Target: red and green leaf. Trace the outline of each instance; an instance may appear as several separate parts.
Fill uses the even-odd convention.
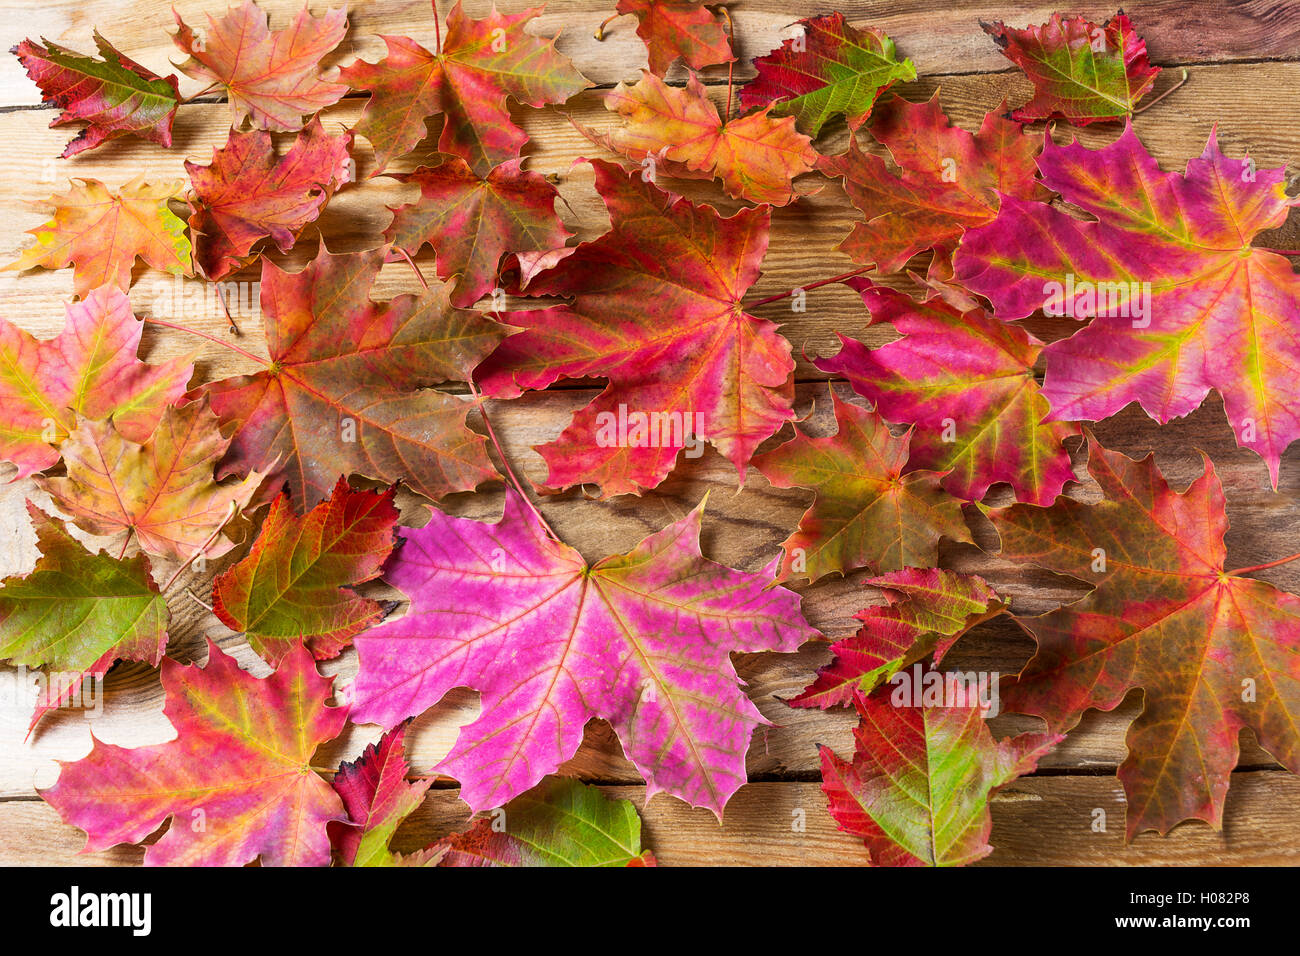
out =
[[[813,582],[827,574],[866,568],[877,574],[912,566],[930,566],[936,563],[940,537],[967,542],[971,541],[958,501],[940,490],[940,474],[930,471],[904,472],[909,452],[910,434],[895,437],[878,413],[844,402],[832,391],[837,434],[817,439],[800,433],[790,441],[755,458],[753,464],[775,488],[799,487],[816,490],[816,497],[797,529],[782,545],[784,553],[777,580],[805,577]]]
[[[882,687],[869,697],[857,692],[854,699],[861,720],[855,731],[855,751],[850,763],[825,746],[819,747],[822,764],[822,788],[829,800],[831,813],[842,830],[861,838],[876,866],[963,866],[985,857],[994,849],[988,843],[992,825],[987,804],[991,795],[1016,778],[1032,771],[1041,757],[1063,738],[1053,734],[1025,734],[995,743],[981,716],[979,705],[929,707],[895,703],[892,699],[899,688]]]
[[[170,616],[165,601],[151,577],[149,560],[142,554],[121,560],[99,551],[92,552],[70,535],[62,522],[43,513],[28,500],[27,509],[35,529],[40,557],[30,574],[9,577],[0,583],[0,657],[12,664],[47,668],[49,685],[38,700],[30,723],[33,728],[45,712],[72,697],[85,679],[101,678],[116,660],[146,661],[157,667],[166,648]]]
[[[786,702],[792,706],[825,708],[852,703],[855,691],[868,694],[902,669],[932,654],[937,666],[953,643],[971,628],[1002,613],[1006,606],[997,593],[980,577],[934,568],[906,568],[862,582],[880,589],[887,603],[862,609],[855,616],[863,625],[854,635],[831,644],[834,661],[819,669],[817,678],[797,696]]]
[[[1150,91],[1161,68],[1150,66],[1145,41],[1135,33],[1128,17],[1121,11],[1101,26],[1080,16],[1064,16],[1055,12],[1046,24],[1019,29],[1006,27],[1002,22],[980,24],[1007,57],[1021,68],[1034,86],[1034,96],[1011,116],[1021,122],[1061,118],[1078,125],[1130,117],[1138,101]]]
[[[783,42],[782,46],[753,62],[758,75],[740,91],[741,103],[746,108],[772,104],[776,115],[794,115],[800,130],[815,138],[828,120],[844,115],[851,130],[859,128],[869,115],[878,97],[893,84],[917,79],[911,60],[898,60],[894,42],[876,27],[860,30],[850,26],[839,12],[799,21],[803,34]]]
[[[376,578],[393,548],[397,509],[393,506],[394,488],[381,493],[353,490],[341,477],[331,496],[302,517],[295,514],[286,494],[276,497],[249,554],[215,579],[213,594],[215,615],[230,628],[244,633],[254,650],[275,665],[301,641],[320,659],[336,657],[356,633],[383,618],[386,609],[376,600],[359,596],[351,588]]]
[[[1063,497],[1049,509],[1024,504],[989,512],[1001,538],[1003,558],[1068,575],[1095,586],[1086,597],[1042,616],[1018,618],[1038,641],[1038,651],[1017,679],[1002,687],[1003,709],[1041,716],[1055,733],[1070,730],[1088,709],[1113,710],[1134,688],[1142,688],[1144,705],[1127,734],[1128,754],[1117,771],[1127,795],[1129,837],[1151,828],[1164,833],[1186,818],[1202,819],[1220,828],[1232,770],[1238,761],[1240,731],[1250,728],[1262,747],[1295,773],[1300,766],[1300,597],[1225,569],[1227,523],[1223,488],[1208,458],[1203,473],[1182,493],[1173,492],[1149,455],[1139,462],[1105,449],[1089,437],[1089,472],[1105,497],[1094,505]]]
[[[33,82],[40,88],[43,100],[62,111],[51,123],[52,127],[84,122],[85,127],[61,152],[65,159],[118,137],[133,135],[166,147],[171,147],[172,126],[181,97],[175,76],[160,77],[118,51],[96,31],[92,34],[101,58],[83,55],[47,40],[23,40],[12,49]]]
[[[184,666],[166,658],[162,663],[164,714],[178,732],[175,741],[127,749],[97,740],[87,758],[62,764],[58,782],[40,793],[65,821],[87,831],[87,852],[125,843],[138,844],[170,819],[168,831],[145,850],[145,865],[240,866],[258,859],[266,866],[328,865],[331,856],[326,824],[348,819],[338,795],[311,764],[316,747],[339,736],[345,726],[346,709],[326,706],[332,680],[317,675],[311,655],[302,647],[286,656],[278,670],[261,680],[241,670],[234,660],[209,641],[206,667]]]
[[[607,797],[600,788],[576,780],[551,777],[532,790],[513,799],[500,813],[477,821],[468,831],[445,838],[431,848],[442,851],[440,866],[459,867],[607,867],[656,866],[655,855],[641,847],[641,821],[631,800]]]
[[[994,483],[1007,482],[1020,501],[1048,505],[1074,476],[1064,439],[1081,433],[1077,424],[1043,420],[1051,410],[1037,383],[1033,368],[1043,344],[1024,330],[995,319],[977,306],[963,312],[935,295],[920,304],[907,295],[861,278],[846,282],[862,295],[873,323],[888,322],[904,337],[874,350],[841,334],[841,350],[835,357],[815,362],[822,371],[846,378],[888,421],[913,425],[907,468],[946,472],[941,483],[950,494],[968,501],[980,500]]]

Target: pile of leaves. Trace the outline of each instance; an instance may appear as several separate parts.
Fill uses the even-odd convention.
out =
[[[431,41],[386,35],[383,59],[336,64],[347,12],[300,13],[278,29],[248,0],[197,28],[176,13],[179,71],[229,103],[231,130],[207,163],[184,162],[188,183],[73,179],[12,269],[73,269],[65,331],[46,341],[0,320],[0,456],[49,497],[48,509],[27,503],[41,553],[34,569],[0,584],[0,656],[53,675],[31,729],[121,660],[157,667],[175,740],[131,749],[99,742],[40,795],[88,836],[87,849],[148,842],[145,863],[203,865],[654,865],[633,805],[564,775],[591,719],[607,720],[647,788],[718,814],[746,780],[746,753],[762,717],[734,671],[732,653],[789,653],[824,636],[806,622],[793,583],[857,573],[866,606],[791,708],[854,708],[859,718],[852,755],[819,754],[830,812],[879,865],[964,865],[990,853],[990,794],[1033,768],[1092,709],[1112,709],[1135,687],[1145,699],[1121,767],[1130,836],[1197,818],[1219,826],[1243,727],[1285,767],[1300,772],[1300,598],[1225,567],[1225,495],[1211,461],[1186,491],[1174,491],[1153,463],[1103,448],[1086,427],[1135,402],[1159,423],[1186,415],[1217,389],[1239,443],[1262,456],[1276,489],[1281,453],[1300,433],[1290,377],[1300,355],[1300,285],[1287,259],[1252,243],[1289,214],[1283,171],[1224,156],[1213,137],[1182,173],[1162,171],[1127,122],[1160,74],[1123,13],[1101,25],[1058,15],[1040,27],[984,27],[1035,88],[1022,107],[994,106],[974,133],[950,125],[940,100],[903,97],[917,72],[885,33],[833,14],[800,21],[733,97],[735,34],[729,14],[689,0],[618,0],[647,47],[647,70],[602,93],[529,24],[539,11],[431,14]],[[515,476],[487,412],[530,391],[581,378],[607,383],[555,439],[539,446],[548,494],[579,487],[601,498],[653,491],[698,441],[776,486],[815,493],[806,514],[759,572],[723,567],[700,550],[705,502],[627,550],[590,563],[557,536]],[[763,267],[773,216],[819,186],[837,180],[862,217],[840,246],[861,268],[797,291],[843,280],[898,338],[876,349],[842,333],[840,350],[815,362],[865,401],[832,392],[835,434],[815,436],[796,424],[792,344],[745,299]],[[63,124],[78,126],[65,158],[136,136],[167,150],[190,108],[176,75],[156,76],[95,33],[96,55],[28,39],[13,50]],[[605,129],[573,122],[606,158],[587,161],[610,220],[605,233],[577,243],[558,212],[556,184],[526,167],[525,107],[561,106],[577,96],[599,97],[612,115]],[[204,284],[257,274],[266,354],[131,309],[135,261]],[[1037,640],[1034,658],[998,689],[1005,709],[1042,718],[1044,731],[995,740],[984,705],[941,670],[946,653],[970,630],[1008,614]],[[370,250],[317,253],[297,272],[280,264],[361,169],[419,188]],[[1092,589],[1079,601],[1028,617],[980,578],[940,567],[939,541],[974,543],[971,523],[988,519],[1005,560],[1073,577]],[[407,727],[458,687],[478,692],[481,708],[434,767],[409,766]],[[144,323],[234,350],[261,370],[221,380],[196,379],[195,354],[153,365],[138,357]],[[427,791],[454,784],[477,820],[410,853],[393,848],[399,826],[418,833]],[[175,600],[204,602],[238,636],[193,655],[169,634]],[[438,502],[504,480],[505,510],[495,523],[452,516]],[[1039,121],[1123,123],[1118,139],[1096,150],[1023,127]],[[711,180],[741,208],[729,216],[663,189],[660,179]],[[354,723],[383,730],[357,760],[336,767],[317,754]],[[411,266],[420,289],[380,302],[373,287],[387,262]],[[1079,320],[1076,333],[1045,345],[1019,322],[1043,312]],[[628,409],[672,416],[654,438],[608,432]],[[210,560],[222,566],[207,597],[176,585],[182,570]],[[1079,444],[1100,500],[1065,496]],[[367,98],[353,129],[329,117],[346,95]],[[355,680],[322,677],[317,663],[348,654]],[[227,649],[245,644],[266,677],[242,669]],[[728,66],[724,104],[700,70]],[[413,260],[428,245],[437,279],[426,280]],[[398,509],[398,486],[428,507]],[[901,674],[928,690],[899,695]]]

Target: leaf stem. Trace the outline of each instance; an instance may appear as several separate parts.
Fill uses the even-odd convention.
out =
[[[804,292],[854,277],[870,271],[872,267],[863,267],[856,270],[821,280],[799,287]],[[770,296],[749,304],[746,308],[750,309],[792,297],[795,293],[795,289],[786,292]]]
[[[186,105],[196,100],[200,97],[205,95],[221,85],[221,81],[214,81],[206,87],[189,97],[183,99],[179,101],[181,105]]]
[[[220,283],[214,283],[217,295],[229,324],[230,333],[234,335],[242,335],[242,332],[236,323],[230,310]]]
[[[727,101],[724,122],[724,126],[729,123],[732,103],[735,55],[734,50],[734,25],[728,9],[724,6],[719,9],[726,20],[729,39],[729,44],[732,54],[732,58],[728,63]]]
[[[598,41],[603,41],[605,37],[605,28],[609,23],[618,18],[621,14],[615,13],[604,20],[597,28],[593,36]]]
[[[414,272],[425,292],[429,291],[430,287],[426,279],[417,265],[413,260],[408,252],[400,247],[394,246],[394,250],[401,256]]]
[[[224,527],[234,516],[238,510],[238,506],[235,501],[231,501],[224,517],[207,539],[202,543],[191,557],[181,563],[159,592],[165,594],[175,582],[180,575],[193,561],[204,553],[220,534]]]
[[[483,395],[471,379],[467,383],[478,404],[481,416],[490,440],[502,462],[508,478],[544,529],[558,542],[562,540],[529,497],[505,453],[488,416]]]
[[[1132,112],[1134,116],[1142,113],[1154,106],[1178,89],[1188,81],[1189,77],[1187,69],[1183,67],[1181,77],[1179,81],[1156,97]]]
[[[440,23],[437,8],[437,0],[431,0],[432,13],[435,32],[435,55],[441,55],[442,51],[442,44]]]
[[[508,478],[544,529],[557,541],[561,539],[529,497],[505,453],[485,408],[485,399],[481,392],[473,382],[472,372],[467,384],[478,405],[489,439],[500,458]],[[414,272],[424,288],[428,290],[429,286],[419,267],[405,250],[394,246],[395,251],[403,258]]]
[[[268,359],[260,357],[238,346],[232,344],[205,332],[162,320],[151,316],[143,318],[147,323],[188,333],[208,340],[233,351],[262,365],[268,366],[271,364]]]
[[[118,562],[124,560],[128,548],[134,534],[134,527],[129,527],[121,550],[117,558]]]
[[[1276,560],[1253,566],[1240,568],[1227,572],[1230,575],[1239,575],[1271,568],[1278,566],[1300,559],[1300,553],[1296,553]]]

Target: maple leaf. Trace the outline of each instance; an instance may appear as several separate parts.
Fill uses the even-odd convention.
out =
[[[253,246],[261,239],[270,237],[282,252],[289,251],[303,227],[317,218],[335,191],[350,178],[348,152],[353,134],[328,135],[317,117],[307,125],[284,156],[276,157],[269,132],[257,131],[242,132],[232,129],[223,148],[214,148],[211,165],[205,166],[185,161],[193,189],[189,223],[195,246],[195,260],[207,278],[217,280],[249,263]]]
[[[144,865],[241,866],[258,858],[266,866],[328,865],[330,854],[327,823],[347,820],[340,798],[310,763],[316,748],[343,732],[347,709],[325,705],[333,679],[317,675],[311,655],[302,647],[287,655],[279,668],[265,679],[254,678],[209,640],[206,667],[185,666],[164,658],[161,668],[165,715],[177,732],[176,740],[152,746],[124,748],[96,740],[88,757],[63,763],[57,783],[40,793],[65,822],[87,831],[86,853],[123,843],[139,843],[170,819],[172,824],[161,838],[145,850]]]
[[[859,30],[847,24],[842,13],[800,20],[801,36],[785,40],[779,48],[753,62],[758,75],[739,92],[743,108],[773,104],[775,113],[795,115],[800,130],[816,138],[826,121],[842,114],[853,131],[859,128],[866,119],[879,95],[895,83],[916,80],[916,71],[910,60],[898,60],[894,42],[877,28]]]
[[[69,700],[80,688],[84,679],[101,678],[117,659],[145,661],[157,666],[166,648],[169,615],[166,603],[152,579],[148,560],[142,553],[124,561],[99,551],[91,552],[68,533],[63,523],[25,502],[37,537],[39,556],[35,568],[28,575],[7,577],[0,585],[0,657],[12,664],[47,668],[49,685],[38,700],[30,725],[33,729],[45,712]]]
[[[1024,135],[1021,126],[1004,118],[998,110],[987,113],[977,134],[950,125],[935,93],[927,103],[914,104],[892,94],[876,105],[869,130],[889,151],[899,170],[894,174],[881,158],[863,151],[851,136],[847,153],[820,159],[819,169],[830,177],[841,177],[850,202],[867,217],[838,247],[859,263],[875,265],[882,273],[898,272],[916,254],[933,248],[937,261],[947,261],[965,230],[991,222],[997,213],[1000,193],[1034,201],[1049,195],[1036,178],[1035,158],[1042,147],[1038,140]]]
[[[252,0],[246,0],[239,7],[232,7],[219,19],[208,15],[207,37],[200,38],[173,9],[178,29],[173,38],[177,47],[190,57],[178,67],[190,77],[225,87],[236,128],[247,119],[256,130],[295,131],[303,128],[302,117],[336,104],[348,91],[348,85],[321,79],[321,62],[342,40],[348,28],[345,9],[329,10],[319,20],[311,15],[306,3],[286,30],[270,31],[267,16]]]
[[[503,337],[504,329],[476,312],[452,309],[446,288],[439,285],[421,295],[402,295],[385,304],[370,300],[370,290],[387,253],[387,246],[355,254],[333,255],[322,245],[317,257],[301,271],[289,274],[267,259],[262,262],[261,296],[270,360],[268,369],[204,386],[221,421],[236,427],[220,474],[282,469],[299,510],[311,508],[327,495],[340,474],[356,473],[390,483],[400,480],[432,500],[452,492],[470,490],[496,475],[484,449],[484,439],[465,426],[469,401],[431,387],[447,381],[463,380]]]
[[[522,388],[543,389],[562,377],[606,377],[611,385],[576,416],[557,441],[536,448],[549,466],[547,484],[558,488],[594,482],[606,497],[660,484],[690,436],[711,441],[742,473],[755,448],[794,415],[790,344],[778,334],[776,324],[743,313],[740,302],[757,277],[768,239],[769,214],[766,209],[744,209],[724,220],[711,208],[662,191],[617,166],[595,160],[595,182],[612,219],[609,233],[584,244],[530,281],[528,295],[574,296],[570,306],[505,314],[506,322],[526,330],[508,338],[478,371],[486,393],[511,398]],[[627,429],[628,410],[646,420],[646,427]]]
[[[616,11],[618,15],[634,15],[638,21],[636,32],[646,45],[650,70],[657,76],[663,77],[670,66],[678,59],[693,70],[733,61],[734,57],[726,30],[709,8],[698,0],[618,0]]]
[[[182,396],[193,372],[192,357],[172,359],[157,365],[143,363],[136,356],[144,323],[133,315],[127,295],[118,289],[107,287],[90,291],[83,300],[66,305],[65,329],[51,340],[38,340],[22,329],[0,318],[0,445],[0,459],[16,464],[20,479],[54,465],[60,459],[56,446],[74,426],[78,415],[94,419],[112,418],[118,431],[131,440],[144,441],[155,429],[166,407]]]
[[[1084,329],[1045,348],[1046,372],[1042,393],[1052,406],[1052,421],[1102,420],[1134,401],[1160,423],[1191,413],[1213,387],[1219,391],[1239,443],[1264,457],[1276,489],[1281,451],[1300,434],[1295,369],[1300,363],[1300,283],[1286,258],[1250,244],[1260,231],[1281,226],[1295,200],[1286,197],[1284,169],[1256,170],[1252,160],[1234,161],[1221,154],[1213,133],[1202,156],[1188,161],[1186,174],[1163,173],[1129,126],[1117,141],[1098,150],[1047,142],[1039,161],[1044,183],[1097,220],[1087,222],[1041,204],[1004,197],[996,220],[966,234],[954,263],[958,281],[987,297],[1004,321],[1028,316],[1037,309],[1094,320]]]
[[[113,192],[100,181],[89,178],[73,182],[70,192],[50,198],[54,219],[30,231],[37,241],[3,269],[22,270],[37,267],[60,269],[72,263],[74,270],[74,285],[77,295],[85,299],[92,289],[108,284],[124,290],[130,287],[132,266],[138,257],[154,268],[179,276],[191,272],[191,244],[185,233],[185,223],[168,208],[168,201],[178,197],[183,186],[179,181],[152,185],[144,182],[143,173]]]
[[[605,96],[605,107],[626,119],[627,124],[604,135],[581,130],[594,141],[638,162],[652,160],[668,174],[688,178],[712,177],[720,180],[729,196],[761,203],[784,205],[797,198],[790,180],[815,168],[819,157],[809,138],[796,130],[793,117],[773,118],[768,108],[724,122],[697,76],[692,74],[685,88],[672,87],[648,71],[643,71],[641,80],[632,87],[622,82]]]
[[[1295,773],[1300,768],[1300,598],[1225,568],[1227,520],[1222,486],[1208,457],[1202,474],[1182,494],[1172,491],[1149,455],[1139,462],[1103,448],[1089,435],[1089,470],[1105,498],[1095,505],[1064,498],[1050,508],[1022,505],[989,512],[1008,560],[1031,563],[1094,585],[1087,597],[1042,616],[1018,618],[1038,641],[1038,651],[1018,678],[1002,686],[1003,709],[1042,716],[1052,731],[1066,731],[1090,708],[1112,710],[1132,688],[1142,688],[1144,705],[1127,734],[1128,754],[1117,772],[1128,796],[1128,836],[1150,829],[1166,832],[1183,819],[1198,818],[1220,827],[1231,772],[1237,761],[1239,731],[1251,727],[1262,747]],[[1258,697],[1243,693],[1248,680]]]
[[[862,582],[882,590],[886,604],[867,608],[854,615],[863,624],[854,636],[830,644],[833,662],[819,669],[816,679],[797,696],[786,701],[791,706],[825,708],[852,703],[855,692],[870,693],[878,685],[891,679],[896,672],[933,653],[936,666],[956,640],[976,625],[1001,614],[1006,606],[997,593],[980,577],[939,569],[910,567]]]
[[[800,434],[790,441],[753,459],[753,464],[774,487],[816,489],[816,499],[800,521],[799,529],[782,544],[785,554],[779,569],[778,581],[802,576],[813,582],[826,574],[866,567],[876,574],[910,567],[936,564],[939,538],[971,542],[959,502],[939,489],[940,474],[930,471],[904,472],[911,435],[893,436],[878,413],[847,403],[831,392],[838,433],[819,439]]]
[[[65,159],[120,136],[134,135],[170,148],[172,126],[181,97],[175,76],[160,77],[119,52],[96,30],[93,35],[101,59],[80,54],[43,38],[41,44],[25,38],[11,50],[40,89],[43,101],[54,105],[62,111],[49,125],[54,127],[75,123],[88,124],[66,147],[61,154]]]
[[[993,849],[988,843],[992,825],[988,809],[989,797],[1008,782],[1035,769],[1038,760],[1064,737],[1056,734],[1024,734],[996,743],[983,721],[980,706],[909,706],[892,701],[899,689],[883,687],[868,697],[857,691],[853,697],[861,720],[854,732],[855,751],[851,762],[845,761],[827,747],[819,745],[822,767],[822,791],[828,796],[830,813],[842,830],[862,838],[875,866],[962,866],[987,856]],[[931,671],[935,678],[948,678]]]
[[[493,818],[482,818],[468,831],[442,839],[435,846],[444,852],[439,865],[446,867],[605,867],[656,866],[654,854],[641,848],[641,821],[633,804],[627,799],[610,799],[598,787],[575,780],[551,777],[534,789],[513,799],[504,809],[505,830],[496,829]]]
[[[845,283],[860,292],[874,322],[888,322],[905,337],[873,350],[840,333],[841,350],[834,358],[816,360],[817,368],[846,379],[889,421],[914,425],[907,468],[946,471],[941,484],[952,495],[970,501],[982,499],[994,482],[1007,482],[1021,501],[1048,505],[1075,475],[1062,441],[1081,432],[1077,424],[1041,421],[1051,411],[1034,378],[1034,365],[1043,344],[1021,328],[1003,323],[977,307],[962,311],[935,295],[920,304],[904,293],[875,284],[867,279],[853,279]]]
[[[436,270],[441,279],[457,279],[451,302],[458,307],[469,307],[496,286],[499,262],[505,253],[544,252],[563,247],[570,234],[553,209],[559,192],[542,174],[521,170],[521,160],[511,160],[493,168],[486,177],[479,177],[460,157],[449,157],[436,167],[421,167],[412,173],[388,175],[402,182],[420,186],[419,201],[392,209],[393,218],[384,234],[389,241],[412,256],[427,242],[437,251]]]
[[[647,797],[661,790],[720,815],[727,800],[745,781],[745,755],[754,726],[766,722],[739,687],[729,655],[733,652],[792,651],[818,634],[802,621],[797,594],[771,585],[769,577],[735,571],[704,559],[699,548],[702,505],[625,553],[588,566],[575,550],[551,538],[520,496],[508,491],[503,518],[494,525],[433,512],[425,528],[398,530],[404,540],[384,578],[412,599],[405,616],[356,635],[360,661],[352,719],[390,726],[435,704],[454,686],[480,691],[481,715],[461,730],[455,745],[437,768],[462,782],[461,798],[476,811],[502,805],[556,770],[578,750],[588,719],[606,718],[621,738],[626,755],[647,780]]]
[[[347,825],[334,824],[330,828],[334,844],[344,865],[355,867],[387,867],[436,864],[443,856],[443,851],[433,849],[408,856],[395,853],[388,846],[401,822],[420,806],[433,780],[431,775],[411,782],[406,779],[409,768],[405,753],[405,735],[408,725],[404,723],[383,735],[377,744],[370,744],[356,761],[343,763],[334,777],[333,786],[342,800],[348,816]]]
[[[393,529],[399,514],[393,505],[394,487],[382,493],[353,490],[341,476],[331,497],[300,517],[295,515],[286,495],[277,496],[249,554],[215,579],[213,593],[215,614],[230,628],[244,633],[255,651],[274,664],[302,640],[318,659],[333,658],[350,643],[353,635],[384,617],[385,609],[379,602],[356,595],[349,588],[376,578],[393,547]]]
[[[1026,122],[1061,117],[1078,126],[1132,115],[1136,103],[1150,91],[1161,68],[1150,66],[1145,42],[1133,30],[1129,18],[1121,11],[1102,26],[1079,16],[1065,17],[1055,12],[1046,24],[1020,29],[1006,27],[1001,21],[981,24],[1006,57],[1023,69],[1035,88],[1034,97],[1011,115],[1015,120]]]
[[[236,512],[248,504],[264,476],[255,472],[242,481],[220,484],[213,481],[213,469],[230,442],[219,432],[217,419],[205,400],[166,408],[154,433],[143,444],[126,439],[111,422],[81,419],[62,446],[67,477],[37,477],[36,482],[79,527],[93,535],[114,535],[124,531],[134,536],[143,552],[187,563],[200,555],[211,559],[227,552],[236,542],[219,533]]]
[[[555,51],[554,42],[527,35],[523,26],[543,9],[534,7],[512,15],[493,12],[478,21],[466,16],[458,0],[447,17],[442,51],[432,53],[409,38],[384,36],[388,57],[375,64],[359,60],[342,70],[342,78],[355,89],[370,91],[371,97],[355,129],[370,142],[376,154],[376,174],[397,158],[411,152],[427,134],[426,119],[441,112],[445,120],[438,142],[439,152],[461,157],[480,173],[518,157],[528,136],[511,119],[507,99],[533,107],[562,103],[590,85],[567,58]]]

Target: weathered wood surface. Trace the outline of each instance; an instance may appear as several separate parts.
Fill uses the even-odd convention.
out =
[[[1091,713],[1034,776],[1018,781],[994,801],[994,863],[1293,863],[1300,854],[1300,785],[1244,734],[1223,832],[1192,822],[1163,838],[1148,834],[1124,846],[1122,794],[1113,772],[1126,753],[1124,733],[1142,704],[1136,692],[1112,713]],[[1199,153],[1216,119],[1223,148],[1270,166],[1300,160],[1300,129],[1292,120],[1300,76],[1300,3],[1157,3],[1126,5],[1160,65],[1188,65],[1189,84],[1134,121],[1138,132],[1167,169]],[[816,742],[849,750],[849,715],[793,710],[783,704],[828,657],[823,644],[812,644],[797,654],[740,656],[736,664],[760,710],[777,725],[757,732],[748,760],[752,782],[728,807],[725,825],[660,795],[645,810],[649,842],[665,863],[859,863],[862,847],[834,829],[817,786]],[[112,672],[102,716],[57,712],[27,741],[27,715],[0,707],[0,863],[137,863],[141,852],[127,847],[77,859],[82,838],[34,796],[57,775],[56,759],[74,759],[90,749],[91,736],[127,746],[170,737],[155,673],[129,664]],[[736,567],[757,571],[797,523],[812,494],[772,488],[755,473],[738,492],[732,466],[710,451],[643,497],[596,503],[572,494],[541,499],[548,521],[589,559],[625,550],[711,493],[703,531],[706,554]],[[12,59],[0,66],[0,158],[7,173],[0,189],[0,260],[9,261],[44,217],[32,204],[63,188],[65,177],[182,179],[184,158],[204,163],[225,139],[229,116],[225,103],[202,101],[181,108],[173,151],[122,140],[69,161],[53,160],[73,131],[46,128],[53,117]],[[1229,566],[1253,565],[1293,551],[1300,522],[1300,448],[1286,454],[1276,494],[1258,457],[1236,448],[1216,397],[1189,418],[1158,429],[1132,408],[1096,428],[1103,442],[1137,456],[1151,449],[1177,488],[1186,485],[1202,468],[1197,448],[1212,455],[1229,495]],[[924,76],[899,91],[915,100],[939,90],[950,116],[969,129],[1005,99],[1021,102],[1029,89],[979,29],[978,20],[1004,19],[1017,26],[1046,19],[1053,7],[1027,4],[872,3],[850,0],[837,5],[852,21],[885,27]],[[94,24],[127,54],[157,70],[169,70],[171,10],[143,0],[12,5],[2,24],[4,48],[29,34],[87,50]],[[753,300],[853,268],[835,246],[858,216],[835,183],[773,215],[771,247]],[[529,165],[558,179],[570,228],[588,238],[608,223],[581,157],[603,155],[569,120],[603,129],[611,121],[594,90],[558,110],[515,110],[532,138]],[[634,76],[645,56],[628,17],[613,22],[603,43],[590,36],[613,0],[553,0],[534,29],[547,34],[563,27],[561,47],[597,85]],[[370,152],[363,140],[357,150],[358,182],[339,193],[316,228],[282,261],[298,265],[314,254],[318,233],[334,251],[363,250],[380,242],[389,206],[409,200],[416,191],[370,174]],[[525,479],[542,480],[545,470],[530,446],[552,439],[596,392],[582,383],[487,406],[509,456]],[[810,292],[806,313],[791,313],[784,301],[760,307],[808,357],[835,351],[835,331],[883,342],[887,334],[867,328],[861,305],[847,289],[834,286]],[[41,337],[57,333],[72,292],[71,271],[0,274],[0,314]],[[1049,573],[1025,573],[971,546],[944,543],[944,565],[983,574],[1026,611],[1042,611],[1081,595],[1081,587]],[[183,659],[198,654],[209,635],[254,671],[265,666],[185,590],[203,599],[214,574],[237,558],[238,551],[172,589],[173,653]],[[426,1],[353,3],[350,33],[337,62],[378,54],[377,32],[433,41]],[[1015,672],[1032,653],[1032,642],[1007,618],[976,629],[948,658],[963,667]],[[607,726],[595,722],[567,771],[641,800],[640,781]],[[850,632],[853,612],[877,599],[857,574],[802,589],[809,620],[831,638]],[[751,75],[747,60],[775,45],[801,13],[773,0],[740,0],[731,6],[742,51],[737,78]],[[409,746],[418,769],[434,764],[477,708],[474,693],[456,693],[415,722]],[[137,312],[171,316],[219,337],[228,336],[226,319],[212,299],[198,309],[175,305],[173,280],[141,269],[131,293]],[[40,494],[26,482],[0,486],[0,572],[26,571],[37,555],[21,501]],[[402,838],[412,848],[466,822],[454,790],[437,789]],[[827,383],[811,363],[799,362],[798,410],[812,431],[828,431]],[[215,345],[204,350],[197,375],[212,378],[253,370],[250,362]],[[146,330],[145,356],[153,361],[191,350],[196,340],[157,327]],[[454,513],[485,518],[500,514],[500,486],[443,503]],[[363,726],[329,748],[328,760],[349,759],[378,734]],[[674,182],[671,187],[726,210],[736,208],[712,183]],[[378,296],[415,289],[410,271],[393,265],[380,277]],[[352,125],[365,100],[353,96],[325,114],[327,128]],[[239,314],[243,348],[263,349],[256,310]],[[178,4],[191,24],[225,8],[225,0]],[[1259,574],[1281,586],[1300,590],[1300,571],[1293,564]],[[1033,719],[1004,715],[993,722],[999,735],[1037,726]],[[1300,236],[1295,218],[1265,244],[1295,249]],[[297,8],[297,0],[265,0],[277,27]],[[1039,321],[1033,329],[1045,339],[1069,333],[1068,324]],[[1112,126],[1077,132],[1091,146],[1115,137]],[[350,652],[328,667],[346,681],[356,670]],[[843,148],[842,133],[831,132],[820,145],[828,153]],[[1107,810],[1107,832],[1092,831],[1092,810]],[[997,550],[991,530],[976,522],[978,543]],[[422,505],[408,498],[404,513],[418,524]],[[790,828],[797,809],[806,810],[804,833]],[[1078,11],[1100,17],[1114,10],[1090,4]],[[1171,70],[1156,85],[1160,92],[1176,79]],[[466,8],[480,15],[489,3],[474,1]],[[0,694],[14,676],[2,671]],[[252,283],[256,267],[237,277]]]

